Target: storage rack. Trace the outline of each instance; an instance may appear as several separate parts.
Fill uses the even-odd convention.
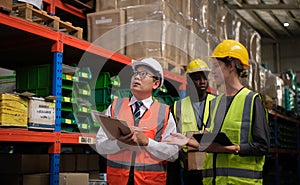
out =
[[[287,116],[286,113],[280,113],[273,110],[269,110],[269,118],[271,125],[270,124],[271,134],[271,148],[270,153],[274,158],[269,162],[271,163],[264,167],[268,168],[270,164],[273,168],[266,169],[270,173],[265,175],[271,177],[267,181],[266,185],[273,184],[277,185],[282,184],[300,184],[300,139],[300,133],[299,128],[300,124],[300,120],[292,117]],[[282,175],[284,171],[289,171],[294,173],[286,176]],[[284,135],[286,140],[282,143],[280,135]],[[292,138],[290,141],[288,135],[292,134]],[[283,165],[284,162],[288,164]],[[270,155],[268,159],[271,159]]]
[[[49,144],[48,152],[51,158],[50,167],[50,185],[59,185],[59,167],[61,147],[62,144],[73,144],[77,145],[88,144],[95,144],[95,135],[91,134],[73,133],[65,133],[61,132],[60,118],[62,83],[62,64],[77,61],[81,58],[82,54],[87,51],[96,58],[100,63],[104,60],[108,60],[108,69],[118,70],[127,65],[131,65],[131,58],[113,52],[92,44],[88,42],[66,34],[58,32],[44,26],[33,23],[17,17],[0,13],[0,30],[2,34],[0,37],[2,41],[0,45],[1,51],[1,67],[12,69],[19,67],[41,64],[52,64],[53,68],[52,85],[52,95],[57,97],[56,102],[56,113],[55,128],[54,132],[50,132],[30,131],[26,129],[0,128],[0,142],[11,142],[44,143]],[[179,86],[185,83],[184,78],[164,70],[166,79]]]
[[[52,63],[56,70],[53,73],[53,85],[52,94],[60,98],[61,90],[61,72],[62,64],[73,59],[78,60],[86,50],[87,51],[98,58],[100,63],[103,60],[109,59],[111,69],[119,69],[126,65],[130,65],[131,58],[107,50],[83,40],[58,32],[37,24],[26,21],[20,18],[0,13],[0,29],[1,33],[0,37],[2,41],[0,45],[1,51],[1,67],[12,69],[22,66],[27,66],[44,63]],[[57,185],[59,177],[59,166],[61,147],[62,144],[72,144],[79,145],[94,144],[95,135],[91,134],[71,133],[63,133],[60,129],[60,110],[61,100],[58,98],[56,106],[56,123],[54,132],[38,132],[19,129],[7,129],[0,128],[0,142],[20,142],[35,143],[40,142],[49,144],[48,154],[51,154],[50,185]],[[285,154],[293,154],[297,156],[297,176],[300,177],[299,143],[299,127],[300,123],[299,120],[292,119],[281,114],[270,111],[275,131],[278,129],[278,119],[284,120],[297,126],[297,146],[296,150],[286,149],[279,148],[276,142],[271,152],[275,157],[275,183],[279,185],[279,165],[280,161],[279,156]],[[69,5],[64,4],[59,0],[42,0],[48,5],[47,9],[50,14],[55,15],[57,7],[58,8],[85,20],[84,12]],[[181,91],[181,98],[185,94],[184,87],[185,82],[184,78],[164,70],[166,78],[176,83]],[[273,133],[275,141],[277,141],[277,131]],[[298,179],[298,185],[300,180]]]

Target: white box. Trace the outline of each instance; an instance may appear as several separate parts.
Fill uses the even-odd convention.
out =
[[[44,98],[30,97],[29,101],[28,110],[28,128],[43,129],[53,130],[54,129],[55,121],[55,101],[51,102],[46,101]]]

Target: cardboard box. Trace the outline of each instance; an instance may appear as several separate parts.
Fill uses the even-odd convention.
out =
[[[187,169],[190,170],[201,170],[203,167],[204,162],[206,154],[206,152],[200,152],[196,150],[192,149],[189,147],[188,146],[187,159]],[[193,134],[199,133],[199,131],[189,131],[191,132],[187,132],[186,135],[188,137],[192,137]]]
[[[0,154],[0,173],[3,174],[19,174],[40,173],[49,173],[49,168],[50,170],[49,163],[49,155],[47,154]]]
[[[4,94],[0,94],[0,125],[3,126],[14,126],[27,127],[28,117],[28,99],[19,96],[15,94],[3,93]]]
[[[96,5],[95,12],[97,12],[109,10],[116,9],[117,7],[117,0],[108,0],[110,1],[104,0],[96,0]]]
[[[31,97],[29,101],[28,112],[28,127],[31,128],[39,129],[54,130],[55,122],[55,110],[56,112],[55,106],[55,102],[49,102],[44,100],[46,99],[43,98]]]
[[[203,166],[205,158],[206,152],[192,151],[188,151],[187,156],[188,154],[188,170],[202,170],[203,168]]]
[[[109,50],[117,52],[121,54],[124,54],[124,47],[125,43],[124,34],[125,30],[124,29],[121,25],[125,23],[125,11],[121,9],[117,9],[115,10],[109,10],[100,12],[96,12],[87,14],[87,21],[88,37],[88,41],[93,42],[93,43]]]
[[[50,174],[48,173],[40,173],[42,174],[38,173],[40,174],[31,174],[23,175],[23,184],[21,185],[49,185],[50,181]]]
[[[77,154],[61,154],[60,157],[60,172],[72,172],[76,171],[76,158]]]
[[[10,13],[12,10],[12,8],[13,0],[1,0],[0,3],[0,10]]]
[[[59,178],[59,185],[88,185],[89,183],[89,174],[87,173],[60,173]]]
[[[77,154],[76,157],[76,171],[81,171],[81,172],[85,171],[89,172],[90,171],[94,171],[99,170],[99,155],[97,154]]]
[[[184,21],[168,2],[161,2],[141,6],[129,7],[126,10],[126,20],[127,26],[126,35],[126,55],[134,59],[138,59],[148,57],[153,57],[167,61],[168,60],[173,62],[176,64],[186,64],[187,60],[187,46],[188,32],[179,25],[184,25]],[[163,69],[169,70],[167,66]]]

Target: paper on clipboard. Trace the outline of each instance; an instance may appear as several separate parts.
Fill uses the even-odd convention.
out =
[[[115,139],[119,138],[120,135],[126,135],[130,133],[131,131],[126,122],[127,121],[125,121],[110,117],[100,112],[93,110],[91,112],[94,119],[98,121],[102,127],[108,138],[113,139]]]

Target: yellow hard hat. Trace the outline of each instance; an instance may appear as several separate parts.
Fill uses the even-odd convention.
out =
[[[208,56],[208,57],[213,58],[221,58],[230,57],[235,58],[240,60],[244,67],[248,67],[249,66],[248,53],[247,49],[239,42],[234,40],[224,40],[219,44],[217,45],[213,52],[212,56]]]
[[[198,58],[197,58],[193,60],[188,64],[186,71],[186,73],[192,73],[201,71],[206,72],[204,71],[209,72],[210,70],[210,69],[206,63],[202,60],[201,60]]]

